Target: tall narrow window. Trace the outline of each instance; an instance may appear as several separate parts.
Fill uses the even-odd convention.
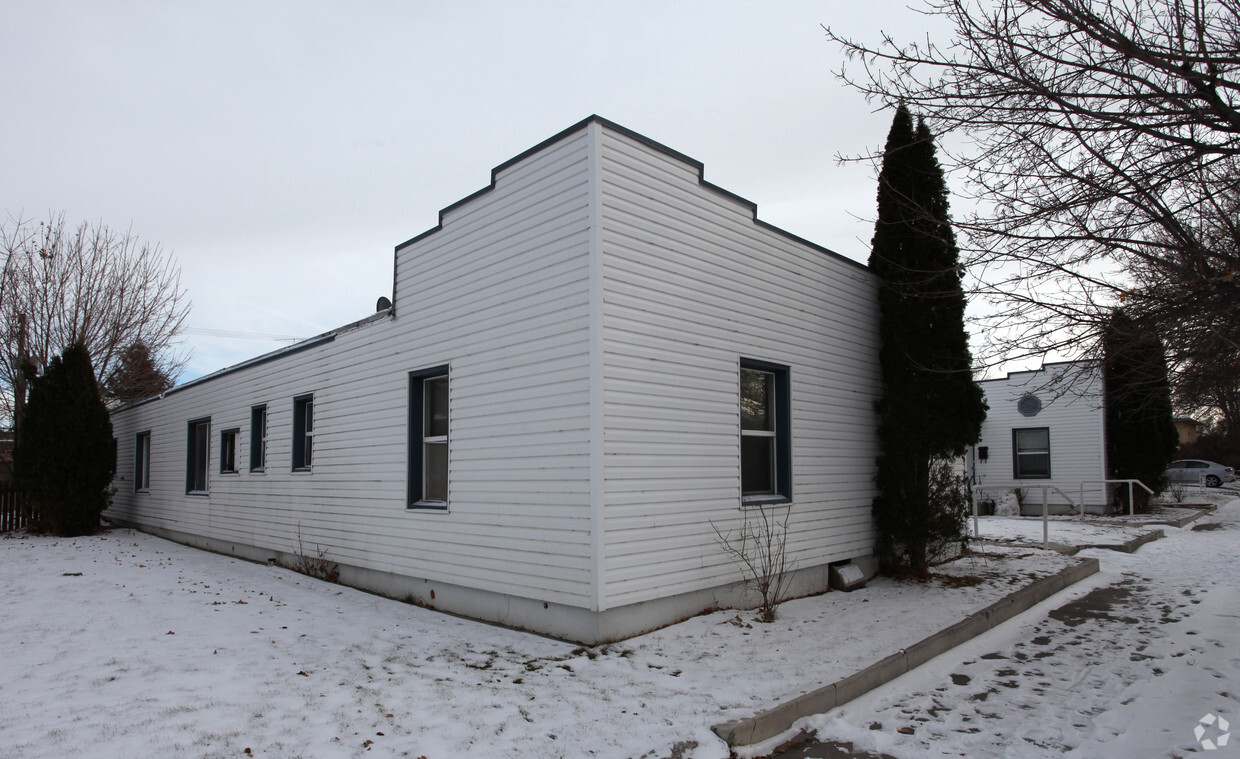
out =
[[[191,420],[188,424],[187,450],[186,493],[206,494],[208,490],[208,472],[210,431],[210,419]]]
[[[311,469],[313,458],[313,445],[314,435],[313,398],[312,394],[294,398],[293,435],[293,456],[292,467],[294,471],[307,471]]]
[[[448,500],[449,441],[449,389],[448,366],[443,366],[421,372],[410,373],[409,505],[417,508],[446,508]]]
[[[741,486],[743,501],[750,504],[787,502],[792,497],[789,374],[787,367],[743,358],[740,367]]]
[[[1013,429],[1013,457],[1014,479],[1049,479],[1051,475],[1050,456],[1049,427]]]
[[[252,406],[251,413],[250,442],[250,456],[249,467],[251,472],[263,472],[265,468],[265,463],[267,436],[267,405]]]
[[[151,436],[149,431],[137,434],[136,438],[134,468],[134,486],[135,492],[149,492],[150,484],[150,444]]]
[[[222,431],[220,439],[220,472],[233,474],[237,473],[236,457],[238,441],[240,430],[235,428]]]

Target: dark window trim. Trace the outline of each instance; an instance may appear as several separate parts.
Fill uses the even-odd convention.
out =
[[[293,472],[312,472],[315,455],[314,437],[315,433],[314,416],[314,393],[308,393],[293,397],[292,444],[292,464],[291,468]],[[309,430],[306,424],[307,420],[306,409],[309,405]],[[307,456],[307,442],[309,442],[309,453]]]
[[[239,452],[240,428],[234,427],[220,431],[220,448],[219,463],[220,467],[219,472],[222,474],[238,474],[237,460]],[[226,460],[224,446],[225,440],[228,436],[232,436],[232,469],[225,468]]]
[[[151,431],[147,430],[136,434],[135,439],[134,486],[134,493],[150,493],[150,453]]]
[[[450,377],[449,365],[445,364],[409,373],[409,399],[407,463],[407,493],[406,502],[408,510],[429,511],[448,511],[448,502],[430,501],[422,500],[424,477],[423,464],[424,414],[424,381],[441,376]],[[451,417],[451,409],[449,405],[449,420]]]
[[[254,473],[264,473],[266,460],[268,409],[267,404],[259,404],[251,407],[250,449],[249,454],[249,472]],[[256,422],[261,412],[261,428]]]
[[[209,494],[210,480],[209,476],[211,440],[210,431],[211,417],[203,417],[187,421],[187,452],[186,475],[186,495],[205,496]],[[196,429],[201,425],[206,425],[207,429],[203,441],[203,478],[205,487],[201,489],[195,489],[195,466],[197,462],[198,442],[196,436]]]
[[[754,359],[740,358],[739,369],[749,369],[768,372],[774,375],[775,395],[775,479],[776,493],[767,495],[742,495],[742,506],[762,506],[788,504],[792,502],[793,496],[790,372],[790,366]]]
[[[1012,428],[1012,455],[1013,479],[1028,480],[1052,480],[1050,428],[1045,426],[1031,427]],[[1047,475],[1022,475],[1019,458],[1020,454],[1017,445],[1018,432],[1044,429],[1047,433],[1047,447],[1046,451]]]

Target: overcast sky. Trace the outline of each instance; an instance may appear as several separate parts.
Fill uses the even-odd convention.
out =
[[[705,163],[706,179],[758,204],[758,217],[857,260],[866,260],[875,207],[875,178],[870,165],[838,165],[836,155],[860,153],[884,142],[891,118],[834,77],[842,58],[820,25],[873,42],[883,29],[905,39],[925,35],[925,18],[893,0],[794,2],[71,2],[6,0],[0,34],[0,68],[6,73],[0,126],[0,211],[39,218],[63,210],[71,222],[100,220],[160,244],[176,258],[193,306],[188,320],[186,380],[287,344],[254,336],[309,337],[370,314],[379,295],[391,296],[394,246],[436,224],[438,210],[489,184],[491,168],[593,113],[606,117]],[[245,337],[211,336],[212,331],[243,333]]]

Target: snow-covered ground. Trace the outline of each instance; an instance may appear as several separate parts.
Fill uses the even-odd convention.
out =
[[[1199,512],[1200,508],[1156,506],[1147,514],[1099,516],[1050,516],[1044,521],[1039,517],[1019,518],[985,516],[978,518],[974,549],[980,551],[993,544],[1041,546],[1045,536],[1049,543],[1062,546],[1112,546],[1139,539],[1163,530],[1170,523]],[[1194,501],[1204,507],[1211,505],[1208,500],[1211,496],[1203,494]],[[969,535],[973,536],[974,523],[971,518],[968,522]],[[1232,497],[1225,492],[1215,499],[1225,501]]]
[[[832,593],[784,604],[776,624],[751,623],[752,613],[718,612],[614,645],[589,649],[453,617],[272,568],[198,551],[126,529],[82,539],[10,537],[0,542],[0,757],[123,756],[232,757],[463,756],[723,758],[729,751],[709,725],[746,716],[846,675],[992,602],[1026,579],[1051,573],[1077,560],[1051,552],[995,546],[986,549],[1000,558],[966,558],[941,568],[944,579],[923,585],[882,580],[852,594]],[[1196,524],[1219,525],[1214,530],[1165,529],[1170,536],[1131,555],[1086,551],[1103,559],[1104,578],[1072,593],[1131,579],[1126,600],[1157,606],[1164,621],[1106,631],[1125,654],[1091,666],[1060,653],[1041,659],[1033,625],[1051,622],[1025,614],[966,647],[959,664],[941,664],[951,653],[912,674],[813,723],[824,731],[903,755],[955,754],[979,740],[982,747],[1016,745],[1039,756],[1054,755],[1083,718],[1094,737],[1140,728],[1144,747],[1185,746],[1185,741],[1154,729],[1204,709],[1236,717],[1236,616],[1240,603],[1240,500]],[[992,724],[1037,737],[1038,743],[993,738]],[[967,677],[971,684],[935,691],[950,673]],[[1081,624],[1076,651],[1090,651],[1090,626]],[[1058,734],[1034,732],[1031,723],[1057,725]],[[895,731],[907,723],[918,727],[911,737]],[[995,649],[1008,660],[982,658]],[[980,585],[950,578],[978,576]]]
[[[817,731],[819,738],[894,757],[1175,757],[1214,750],[1208,755],[1240,757],[1240,500],[1236,489],[1209,492],[1203,498],[1221,504],[1218,511],[1181,529],[1162,525],[1167,537],[1130,554],[1091,549],[1080,554],[1100,559],[1101,572],[1034,609],[833,712],[804,720],[800,726]],[[992,525],[992,532],[1013,535],[1033,525]],[[1058,527],[1061,539],[1072,526],[1051,524],[1053,541]],[[1218,717],[1225,721],[1232,735],[1225,739]]]

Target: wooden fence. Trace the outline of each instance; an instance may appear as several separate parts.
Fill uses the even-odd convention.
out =
[[[29,526],[34,519],[34,515],[22,491],[14,489],[10,482],[0,482],[0,533],[18,530]]]

